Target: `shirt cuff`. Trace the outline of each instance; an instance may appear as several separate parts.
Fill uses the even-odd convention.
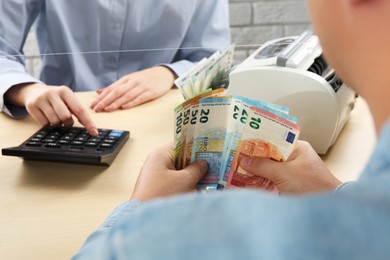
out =
[[[28,113],[25,107],[16,106],[12,105],[4,105],[3,110],[4,113],[13,118],[18,119],[24,118],[28,116]]]
[[[180,60],[180,61],[169,64],[159,64],[160,66],[164,66],[169,68],[170,69],[179,77],[184,74],[188,71],[194,66],[195,66],[197,62],[193,62],[186,60]]]
[[[6,105],[4,101],[4,96],[7,91],[12,87],[16,85],[28,83],[40,83],[42,82],[29,75],[24,73],[14,72],[12,72],[0,78],[0,107],[1,111],[13,118],[22,118],[27,116],[28,115],[27,110],[23,107],[6,104],[8,105]]]

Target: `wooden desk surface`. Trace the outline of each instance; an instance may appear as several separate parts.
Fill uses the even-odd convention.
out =
[[[24,161],[15,157],[0,156],[0,255],[2,259],[69,259],[79,248],[90,233],[100,225],[113,208],[129,198],[140,168],[150,150],[173,140],[173,108],[183,100],[178,90],[172,90],[164,97],[134,109],[109,113],[90,113],[99,128],[123,129],[131,131],[131,137],[110,167]],[[364,101],[359,99],[351,116],[334,147],[323,158],[333,173],[343,181],[355,179],[368,159],[376,140],[371,116]],[[0,114],[0,148],[18,145],[41,127],[31,119],[14,120],[2,114]],[[86,108],[96,97],[94,92],[76,93]]]

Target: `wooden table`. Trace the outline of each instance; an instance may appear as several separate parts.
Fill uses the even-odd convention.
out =
[[[133,109],[111,113],[90,113],[99,128],[106,128],[130,130],[131,136],[111,166],[107,167],[59,163],[51,163],[32,161],[25,161],[15,157],[0,156],[0,259],[69,259],[80,247],[88,235],[103,221],[113,208],[129,198],[140,168],[150,150],[173,140],[173,108],[184,100],[176,88],[162,98]],[[344,181],[355,180],[368,158],[376,141],[371,116],[364,101],[359,99],[349,120],[335,145],[323,159],[336,176]],[[15,120],[0,114],[0,148],[18,145],[41,127],[31,119]],[[87,107],[97,97],[94,92],[76,93],[82,103]]]

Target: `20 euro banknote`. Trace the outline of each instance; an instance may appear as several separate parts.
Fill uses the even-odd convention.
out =
[[[199,159],[206,160],[209,166],[207,173],[197,185],[197,189],[202,190],[211,190],[217,188],[221,163],[225,140],[227,119],[227,113],[231,104],[231,99],[227,97],[222,97],[220,98],[208,98],[200,100],[199,105],[199,111],[198,118],[195,129],[191,161],[192,162]]]

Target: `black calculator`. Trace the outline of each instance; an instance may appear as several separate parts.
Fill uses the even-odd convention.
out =
[[[44,126],[20,145],[16,147],[2,148],[2,154],[8,156],[16,156],[31,160],[63,162],[100,165],[111,165],[120,150],[130,136],[130,132],[123,130],[98,129],[98,136],[91,136],[84,127],[66,127]]]

